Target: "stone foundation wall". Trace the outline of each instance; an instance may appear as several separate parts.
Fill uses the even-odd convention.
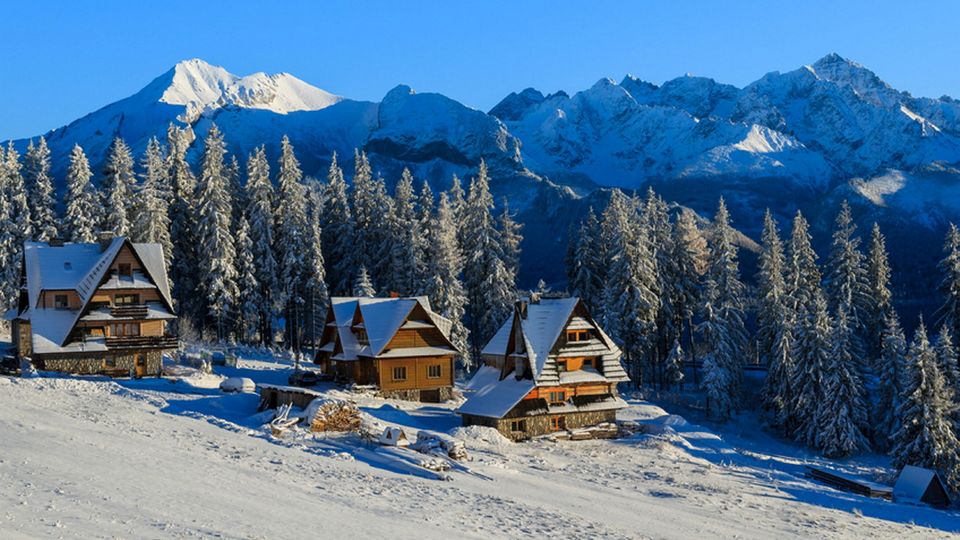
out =
[[[555,432],[551,426],[551,419],[555,416],[563,416],[566,429],[570,430],[594,426],[598,424],[616,421],[616,410],[570,413],[557,415],[542,415],[499,419],[467,415],[463,415],[463,426],[478,425],[496,428],[506,438],[517,441]],[[526,421],[526,430],[521,432],[511,430],[511,423],[517,421]]]
[[[380,391],[380,395],[385,398],[424,402],[444,402],[453,398],[453,389],[450,387],[443,387],[435,389],[403,389]]]
[[[143,376],[148,377],[159,376],[162,364],[162,351],[156,350],[138,351],[120,354],[114,353],[108,355],[104,353],[94,356],[39,356],[32,359],[36,369],[76,374],[105,374],[113,376],[131,376],[135,373],[136,359],[138,354],[146,355],[146,362],[143,372]],[[109,356],[115,360],[115,365],[107,365],[106,360]]]

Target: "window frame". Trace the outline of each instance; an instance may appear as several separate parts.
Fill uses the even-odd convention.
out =
[[[552,416],[550,420],[550,427],[552,431],[558,431],[566,429],[565,424],[565,417],[561,415],[556,416]]]
[[[407,366],[394,366],[392,369],[392,381],[397,382],[407,381]],[[399,378],[398,375],[402,375]]]
[[[113,302],[115,306],[121,306],[140,305],[140,295],[136,293],[122,293],[120,294],[115,294],[114,297]]]
[[[517,420],[510,420],[510,431],[514,433],[524,433],[527,431],[526,426],[526,419],[521,419]]]
[[[442,378],[442,364],[436,364],[434,365],[427,365],[427,379],[438,379]],[[436,370],[436,374],[434,376],[434,369]]]
[[[132,278],[133,271],[131,263],[118,263],[118,275],[121,277],[125,277]]]
[[[548,403],[552,405],[557,404],[562,404],[567,401],[566,392],[565,390],[555,390],[549,391],[548,398]],[[561,399],[555,399],[559,397]]]
[[[54,294],[54,309],[62,310],[69,309],[69,296],[66,294]],[[63,301],[61,305],[61,300]]]

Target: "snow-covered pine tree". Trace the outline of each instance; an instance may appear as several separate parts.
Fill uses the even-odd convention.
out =
[[[389,269],[384,277],[383,282],[388,290],[406,296],[414,294],[417,290],[419,282],[419,268],[417,226],[413,176],[408,168],[404,168],[400,179],[395,188],[394,202],[388,216],[388,227],[390,235],[389,250]]]
[[[247,181],[245,187],[247,206],[246,212],[250,230],[251,251],[255,262],[254,276],[259,288],[256,295],[259,299],[257,318],[257,332],[263,345],[273,345],[273,319],[280,307],[277,302],[278,288],[278,265],[274,252],[274,189],[270,179],[270,170],[264,147],[260,145],[247,159]]]
[[[24,169],[34,234],[34,239],[41,242],[45,242],[58,237],[56,209],[56,201],[51,170],[51,155],[45,139],[41,136],[36,146],[31,140],[24,158]]]
[[[468,297],[468,315],[473,343],[474,356],[478,356],[480,347],[495,333],[512,308],[516,292],[515,285],[515,276],[507,267],[504,261],[500,236],[490,212],[494,207],[489,188],[489,180],[485,162],[481,161],[477,175],[471,182],[468,200],[462,210],[462,243],[465,260],[464,267],[464,283]]]
[[[8,187],[9,178],[7,172],[6,153],[4,148],[0,145],[0,309],[5,311],[15,306],[19,298],[20,282],[20,268],[16,242],[18,234],[17,225],[12,215],[13,206],[10,202],[10,193]]]
[[[869,309],[866,322],[866,352],[869,359],[876,359],[880,354],[888,319],[893,311],[890,284],[891,271],[884,237],[878,225],[874,223],[871,233],[870,242],[866,264],[867,270],[867,279],[869,286]]]
[[[764,218],[761,252],[758,263],[757,281],[758,291],[757,335],[756,339],[759,356],[768,368],[763,390],[763,404],[772,425],[783,432],[789,433],[794,427],[790,407],[793,400],[793,388],[794,366],[791,350],[793,339],[792,331],[795,318],[788,306],[784,274],[785,258],[783,245],[777,230],[777,223],[768,209]]]
[[[799,312],[800,308],[805,306],[809,309],[814,303],[814,297],[818,292],[822,293],[821,284],[821,274],[817,264],[817,256],[812,247],[808,223],[798,209],[793,221],[791,235],[787,252],[785,276],[788,307],[795,312]]]
[[[886,451],[890,450],[893,435],[898,428],[898,417],[897,413],[903,391],[904,367],[907,344],[896,312],[891,309],[883,335],[882,345],[876,368],[878,382],[876,391],[877,397],[874,407],[872,440],[876,449]]]
[[[700,303],[701,283],[702,277],[706,270],[708,255],[707,242],[697,225],[694,212],[684,209],[678,213],[673,229],[674,237],[672,244],[673,250],[672,258],[676,267],[677,276],[675,283],[678,295],[675,299],[676,304],[675,311],[686,323],[688,339],[688,350],[692,356],[695,352],[693,333],[693,317]]]
[[[349,294],[352,288],[353,265],[356,260],[354,241],[354,224],[347,193],[347,185],[334,152],[327,176],[325,207],[323,214],[323,244],[328,266],[328,279],[332,293],[340,295]]]
[[[304,288],[306,277],[306,264],[303,247],[307,241],[306,191],[302,181],[302,173],[293,148],[288,138],[285,135],[281,142],[281,153],[279,165],[276,215],[277,219],[277,232],[278,260],[280,268],[280,278],[277,297],[286,310],[286,347],[299,352],[301,331],[303,323],[302,317],[305,300]]]
[[[237,312],[237,326],[239,340],[244,343],[253,343],[256,339],[260,330],[260,316],[263,305],[266,301],[261,294],[262,290],[256,278],[256,267],[253,243],[250,234],[250,227],[246,217],[242,212],[238,218],[239,222],[236,226],[236,235],[235,239],[236,253],[235,259],[238,289],[242,291]]]
[[[111,232],[117,236],[129,236],[131,232],[131,211],[134,201],[134,193],[136,186],[136,177],[134,171],[134,160],[130,149],[122,138],[116,137],[112,143],[104,172],[104,178],[101,184],[101,196],[104,209],[102,229]]]
[[[91,182],[92,174],[88,160],[82,148],[75,144],[71,152],[66,180],[65,212],[61,229],[61,233],[69,242],[95,242],[97,238],[97,225],[100,221],[100,206],[96,190]]]
[[[570,279],[569,285],[571,294],[581,298],[591,312],[598,314],[602,306],[605,268],[602,248],[600,223],[592,207],[589,207],[587,215],[582,222],[577,232],[571,235],[569,241],[574,247],[569,269]]]
[[[635,385],[640,386],[644,383],[643,362],[656,330],[656,316],[659,305],[659,282],[657,278],[655,254],[646,231],[642,230],[636,218],[635,202],[630,200],[618,190],[614,190],[604,214],[602,227],[608,258],[608,269],[604,292],[604,316],[605,326],[616,341],[621,344]]]
[[[228,179],[228,185],[231,202],[231,221],[235,232],[240,223],[240,218],[244,213],[247,206],[246,193],[243,184],[239,161],[235,155],[230,155],[225,171]]]
[[[463,250],[464,230],[464,213],[466,205],[466,195],[462,187],[461,181],[455,173],[451,180],[451,186],[447,192],[452,214],[457,227],[457,237],[462,251]]]
[[[352,295],[356,297],[372,297],[376,296],[376,292],[371,281],[368,273],[365,267],[361,266],[353,283]]]
[[[960,487],[960,446],[953,421],[956,410],[953,393],[947,386],[938,365],[936,353],[929,343],[922,318],[906,355],[903,391],[898,408],[898,429],[895,434],[892,455],[892,464],[898,468],[909,465],[936,469],[953,489]]]
[[[422,185],[418,199],[416,218],[415,235],[416,242],[415,244],[417,264],[416,285],[417,294],[424,294],[431,277],[431,254],[430,235],[436,221],[434,203],[434,195],[429,183],[425,180]],[[456,225],[453,224],[454,229],[453,233],[456,234]]]
[[[704,386],[711,398],[711,412],[721,418],[728,417],[739,401],[743,359],[748,344],[744,320],[746,288],[740,280],[735,234],[725,202],[721,197],[713,223],[703,299],[704,311],[704,321],[701,326],[706,341],[712,352],[704,364]],[[711,371],[723,371],[723,373],[711,373]]]
[[[326,281],[325,263],[322,248],[322,238],[321,217],[323,205],[319,192],[313,190],[310,197],[311,205],[308,219],[309,223],[309,230],[307,236],[305,270],[306,274],[305,291],[307,302],[307,314],[306,321],[311,343],[314,348],[321,337],[324,328],[326,311],[329,300],[329,293]]]
[[[936,343],[935,348],[939,368],[944,378],[946,386],[953,391],[955,395],[960,391],[960,367],[958,367],[958,357],[957,352],[952,335],[948,326],[945,325],[941,327]]]
[[[238,302],[239,294],[237,283],[236,251],[232,234],[231,220],[232,206],[230,198],[230,187],[224,160],[226,149],[222,134],[215,123],[211,125],[206,138],[197,198],[197,210],[198,216],[197,229],[199,252],[201,286],[205,297],[209,317],[213,320],[219,341],[228,338],[227,332],[231,324],[230,317]]]
[[[676,312],[681,293],[677,266],[672,258],[673,250],[673,233],[667,205],[663,199],[657,195],[651,186],[644,201],[642,216],[644,222],[642,226],[647,232],[655,255],[655,271],[658,279],[659,303],[656,320],[657,328],[653,360],[661,387],[665,384],[664,377],[664,363],[674,340],[680,336],[683,318]]]
[[[18,153],[10,140],[7,149],[5,163],[6,188],[8,192],[8,200],[11,210],[11,219],[17,226],[17,233],[15,238],[17,286],[19,289],[20,256],[23,246],[23,242],[33,238],[35,230],[31,217],[28,194],[22,172],[22,167]]]
[[[170,236],[169,207],[164,192],[167,181],[167,171],[162,147],[159,141],[154,137],[149,142],[142,161],[143,172],[143,179],[140,187],[136,194],[136,212],[133,218],[131,236],[134,242],[158,243],[162,246],[165,258],[169,266],[173,252],[173,248]]]
[[[850,345],[855,349],[855,357],[858,363],[858,373],[863,374],[870,368],[863,355],[863,342],[861,337],[870,316],[871,299],[865,259],[859,248],[861,240],[856,234],[856,227],[853,221],[849,205],[844,200],[836,219],[830,253],[826,263],[826,273],[824,277],[824,288],[828,301],[828,309],[835,313],[846,312],[853,329]]]
[[[949,326],[952,336],[960,335],[960,232],[954,223],[950,223],[944,247],[945,256],[938,265],[943,275],[939,290],[944,298],[944,302],[937,311],[938,324]]]
[[[198,287],[197,278],[198,270],[196,236],[196,211],[195,196],[197,181],[186,159],[186,153],[193,136],[192,131],[175,127],[171,123],[167,133],[168,148],[167,165],[172,196],[168,211],[173,249],[173,259],[171,265],[171,276],[178,315],[187,319],[200,320],[202,313],[202,299],[196,292]]]
[[[682,391],[684,376],[683,365],[684,359],[684,355],[679,338],[675,339],[665,363],[665,378],[668,386],[678,386]]]
[[[813,291],[812,298],[798,309],[793,353],[795,365],[793,416],[796,424],[796,439],[815,448],[819,440],[818,409],[824,398],[827,365],[830,361],[831,351],[832,323],[828,314],[826,301],[818,285]]]
[[[390,238],[388,220],[393,201],[387,194],[383,179],[372,177],[372,170],[365,153],[357,151],[355,155],[355,172],[353,181],[352,206],[354,229],[354,240],[355,266],[363,265],[367,268],[372,282],[382,288],[388,276]]]
[[[514,217],[511,213],[507,199],[504,197],[502,211],[498,220],[498,228],[504,264],[508,270],[515,276],[519,274],[522,236],[520,232],[523,225],[515,221]]]
[[[834,325],[831,341],[831,350],[825,365],[823,384],[823,400],[819,402],[815,417],[817,428],[817,447],[828,457],[835,458],[848,456],[867,448],[868,444],[864,431],[866,429],[867,413],[862,382],[857,373],[857,365],[859,361],[851,352],[854,348],[852,342],[854,338],[852,324],[842,304]]]
[[[468,371],[473,368],[469,344],[469,332],[463,322],[467,300],[466,291],[459,277],[463,268],[463,258],[456,238],[457,228],[453,220],[453,211],[446,193],[441,193],[440,200],[433,225],[429,227],[429,253],[427,259],[429,265],[428,276],[424,292],[429,298],[432,309],[452,322],[450,337],[451,341],[462,353],[458,359],[462,370]]]

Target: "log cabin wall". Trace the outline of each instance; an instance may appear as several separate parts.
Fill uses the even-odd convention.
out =
[[[453,356],[442,356],[440,357],[422,357],[395,359],[380,359],[377,364],[379,380],[378,384],[383,391],[398,390],[431,389],[453,386],[454,381]],[[440,377],[434,379],[428,375],[431,367],[440,367]],[[394,379],[394,368],[403,369],[404,379]]]
[[[418,329],[400,329],[391,340],[386,347],[387,350],[398,348],[431,347],[439,347],[448,346],[439,329],[435,328],[420,328]]]

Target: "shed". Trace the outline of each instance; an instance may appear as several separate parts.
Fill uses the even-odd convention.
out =
[[[402,429],[394,427],[386,427],[382,434],[378,437],[378,442],[383,445],[392,446],[403,446],[401,447],[409,446],[409,441],[406,435]]]
[[[907,465],[901,471],[894,486],[893,495],[895,500],[905,502],[918,502],[940,507],[948,507],[951,503],[945,484],[936,471],[925,468]]]

